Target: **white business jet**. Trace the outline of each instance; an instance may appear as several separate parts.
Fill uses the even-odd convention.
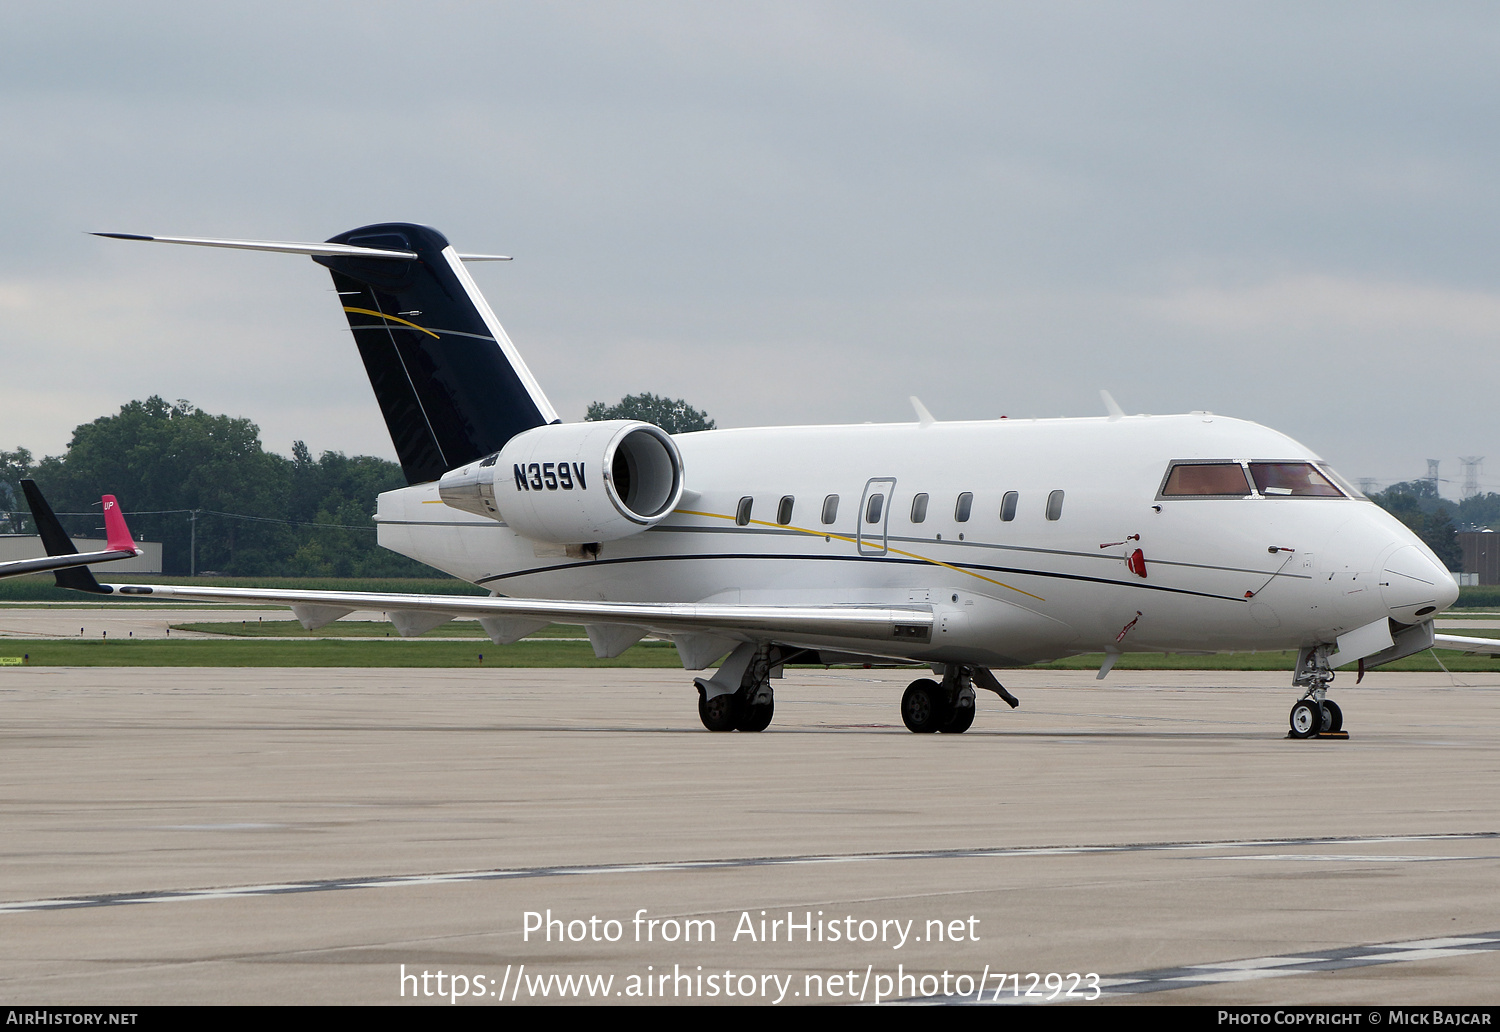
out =
[[[376,517],[380,544],[492,591],[492,597],[150,586],[99,587],[117,594],[286,603],[309,629],[359,609],[383,609],[402,634],[419,634],[457,616],[476,617],[496,643],[510,643],[553,622],[584,624],[597,655],[612,658],[648,635],[673,641],[687,670],[718,669],[696,680],[701,721],[710,731],[761,731],[772,721],[774,680],[786,664],[902,660],[934,671],[905,689],[900,714],[911,731],[961,733],[974,721],[976,687],[1017,703],[990,670],[1082,653],[1102,653],[1101,679],[1124,652],[1215,652],[1297,649],[1292,736],[1339,732],[1343,715],[1327,694],[1337,666],[1375,667],[1434,645],[1434,616],[1457,599],[1456,582],[1426,545],[1297,442],[1261,425],[1206,413],[1125,416],[1106,394],[1106,418],[938,422],[914,399],[918,420],[907,424],[730,429],[675,435],[640,421],[563,423],[472,280],[464,262],[504,256],[459,254],[431,227],[382,223],[312,244],[103,234],[126,239],[307,254],[330,272],[410,486],[380,495]],[[1450,639],[1443,644],[1483,651],[1500,649],[1489,639]]]

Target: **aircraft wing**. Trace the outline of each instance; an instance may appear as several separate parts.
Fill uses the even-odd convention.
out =
[[[1435,634],[1432,647],[1455,650],[1473,654],[1479,654],[1500,655],[1500,638],[1469,637],[1440,634]]]
[[[47,553],[46,557],[0,563],[0,578],[47,571],[67,571],[96,562],[105,562],[134,557],[141,554],[131,538],[114,496],[106,495],[102,497],[107,533],[107,546],[105,550],[85,553],[79,553],[34,482],[22,479],[22,487]],[[65,573],[59,573],[59,584],[68,587],[78,586]]]
[[[898,654],[904,646],[931,641],[934,616],[930,606],[895,607],[852,605],[790,606],[700,603],[610,602],[388,593],[130,584],[96,585],[92,590],[125,596],[218,602],[265,603],[289,606],[306,629],[314,629],[359,609],[385,611],[403,636],[419,634],[456,617],[478,618],[492,638],[501,643],[512,642],[551,623],[583,624],[600,655],[616,655],[647,634],[673,639],[690,670],[702,668],[732,649],[737,642],[758,638],[774,638],[790,644],[809,646],[861,643],[873,654],[882,654],[882,643]]]

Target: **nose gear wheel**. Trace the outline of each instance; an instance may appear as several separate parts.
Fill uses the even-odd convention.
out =
[[[1317,702],[1311,699],[1301,699],[1293,705],[1290,714],[1291,737],[1302,739],[1316,736],[1322,730],[1323,716],[1321,708]]]

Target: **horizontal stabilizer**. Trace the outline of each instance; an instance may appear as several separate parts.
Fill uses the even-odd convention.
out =
[[[327,268],[408,483],[431,483],[453,469],[496,452],[520,432],[561,421],[475,283],[466,262],[511,260],[505,255],[457,252],[442,234],[428,227],[404,223],[383,223],[347,231],[321,243],[98,233],[106,238],[300,254]]]
[[[326,257],[351,257],[411,260],[418,257],[415,252],[316,242],[305,243],[295,242],[156,236],[132,234],[97,232],[92,235],[114,239],[144,241],[188,245],[264,251]]]
[[[113,239],[168,243],[187,245],[263,251],[325,257],[352,257],[409,260],[420,257],[416,252],[320,242],[298,242],[157,236],[136,234],[97,232],[92,235]],[[457,256],[463,261],[512,261],[512,256],[462,253]]]

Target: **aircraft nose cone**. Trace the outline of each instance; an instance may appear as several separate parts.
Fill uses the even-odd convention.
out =
[[[1415,623],[1447,608],[1459,597],[1458,586],[1450,573],[1416,546],[1406,545],[1393,551],[1382,566],[1381,581],[1382,597],[1393,618],[1402,623]]]

